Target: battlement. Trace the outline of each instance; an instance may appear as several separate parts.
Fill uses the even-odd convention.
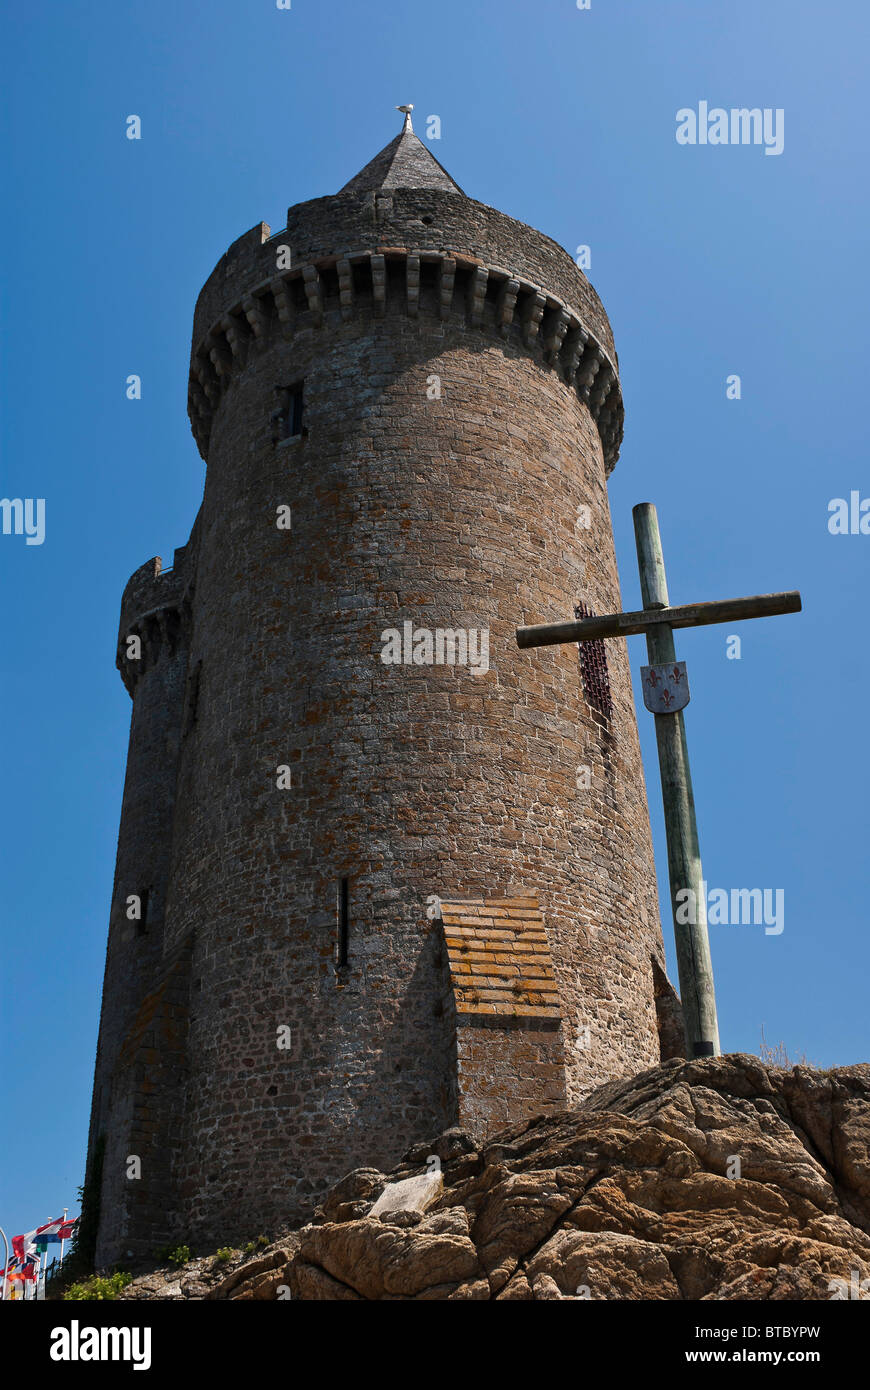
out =
[[[175,550],[172,569],[163,569],[161,556],[155,556],[135,570],[123,590],[117,643],[116,664],[126,688],[132,697],[137,679],[155,665],[164,647],[172,654],[188,627],[198,549],[198,516],[186,545]],[[127,639],[131,636],[140,638],[141,654],[136,660],[129,657]]]
[[[276,247],[289,245],[293,266],[330,257],[339,258],[355,247],[373,251],[378,245],[401,246],[417,253],[431,247],[446,255],[460,253],[509,268],[521,278],[540,285],[574,309],[616,363],[612,330],[599,296],[567,251],[550,237],[496,209],[462,195],[430,189],[407,189],[326,196],[289,207],[286,226],[272,234],[268,224],[260,222],[234,241],[209,275],[198,297],[194,315],[193,342],[199,342],[212,324],[225,314],[233,302],[276,274]]]
[[[458,194],[430,189],[400,189],[317,199],[289,209],[287,227],[272,237],[267,223],[258,224],[231,246],[203,287],[195,311],[189,398],[191,426],[202,456],[206,459],[214,412],[236,371],[277,336],[288,340],[303,329],[322,331],[364,312],[379,317],[396,313],[454,321],[521,346],[575,387],[599,426],[608,472],[618,459],[624,416],[611,328],[597,295],[569,255],[550,238],[496,210]],[[280,248],[291,266],[278,270]]]
[[[236,371],[245,368],[251,355],[266,348],[276,333],[288,339],[303,329],[321,330],[359,314],[381,318],[397,311],[415,319],[425,315],[442,320],[460,319],[467,328],[495,334],[527,350],[576,389],[599,428],[608,473],[617,460],[622,437],[624,413],[616,363],[569,304],[501,266],[488,265],[469,253],[379,245],[372,250],[358,249],[299,265],[259,283],[211,327],[192,351],[188,406],[192,429],[202,456],[206,459],[214,412]]]

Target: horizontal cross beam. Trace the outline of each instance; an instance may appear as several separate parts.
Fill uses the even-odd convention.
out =
[[[518,628],[516,632],[517,646],[522,649],[647,633],[652,628],[666,623],[671,629],[707,625],[797,612],[801,611],[801,598],[798,590],[779,593],[591,617],[576,621]]]

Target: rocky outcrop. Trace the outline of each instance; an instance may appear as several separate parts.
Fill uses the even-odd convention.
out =
[[[277,1297],[291,1297],[286,1281],[291,1261],[300,1242],[296,1233],[289,1233],[255,1255],[247,1255],[240,1251],[212,1254],[191,1260],[179,1268],[161,1267],[137,1278],[121,1292],[118,1299],[193,1301],[217,1299],[273,1300]]]
[[[458,1129],[413,1149],[391,1175],[364,1168],[350,1174],[332,1190],[314,1223],[278,1242],[253,1262],[241,1263],[201,1291],[185,1290],[186,1272],[175,1272],[163,1293],[136,1280],[123,1296],[366,1300],[449,1299],[827,1300],[838,1296],[870,1298],[870,1064],[822,1072],[803,1067],[781,1071],[744,1054],[690,1062],[677,1059],[639,1076],[601,1087],[577,1110],[525,1122],[494,1136],[480,1150]],[[383,1194],[389,1185],[440,1171],[443,1183],[414,1184]]]

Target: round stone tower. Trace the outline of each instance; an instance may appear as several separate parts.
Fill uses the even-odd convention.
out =
[[[406,122],[404,131],[337,194],[294,206],[277,236],[260,224],[233,244],[206,282],[195,309],[189,414],[207,470],[202,512],[173,571],[140,573],[122,613],[120,656],[134,699],[138,795],[129,794],[134,829],[122,828],[115,910],[143,883],[131,845],[148,854],[149,928],[111,935],[91,1142],[103,1155],[99,1259],[146,1251],[158,1231],[202,1245],[238,1238],[308,1214],[326,1186],[354,1166],[391,1166],[409,1145],[458,1122],[479,1135],[529,1113],[576,1102],[595,1085],[659,1062],[656,1004],[664,964],[644,785],[624,642],[519,652],[515,627],[621,607],[606,486],[620,444],[623,413],[611,329],[597,296],[567,253],[544,235],[464,195]],[[128,657],[128,635],[169,610],[149,679]],[[120,1156],[148,1152],[135,1198],[118,1198]],[[136,1054],[141,1102],[126,1100],[117,1079]],[[171,826],[170,849],[148,850],[148,825]],[[146,815],[148,758],[166,761]]]

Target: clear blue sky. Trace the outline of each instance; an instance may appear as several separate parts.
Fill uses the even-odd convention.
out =
[[[537,226],[571,249],[591,245],[591,277],[614,324],[627,408],[626,441],[610,487],[625,606],[640,607],[630,515],[635,501],[658,503],[673,602],[800,587],[806,608],[800,615],[678,634],[678,655],[688,660],[694,698],[687,715],[706,876],[711,886],[785,889],[785,931],[776,937],[751,926],[711,928],[724,1047],[757,1052],[761,1033],[824,1066],[868,1058],[867,583],[870,537],[829,535],[828,501],[856,489],[870,497],[866,420],[867,58],[870,23],[866,4],[789,0],[594,0],[588,13],[569,0],[439,0],[439,4],[298,0],[284,13],[270,0],[92,0],[86,5],[5,4],[1,496],[46,498],[45,544],[1,535],[3,772],[3,1182],[0,1221],[12,1236],[73,1206],[82,1175],[130,704],[113,664],[120,593],[134,567],[185,542],[200,498],[204,471],[185,418],[192,307],[201,284],[230,242],[260,219],[279,230],[289,204],[335,191],[398,132],[395,104],[413,100],[418,118],[440,114],[444,130],[431,149],[470,195]],[[756,147],[679,147],[674,113],[699,103],[785,109],[785,149],[777,158]],[[661,885],[666,871],[653,727],[635,686]],[[143,376],[142,401],[125,400],[127,374]],[[743,636],[742,660],[726,660],[726,633]],[[743,400],[725,400],[727,374],[741,374]],[[124,138],[128,114],[142,117],[142,141]],[[643,639],[630,639],[633,671],[646,659]],[[664,927],[675,978],[670,922]]]

